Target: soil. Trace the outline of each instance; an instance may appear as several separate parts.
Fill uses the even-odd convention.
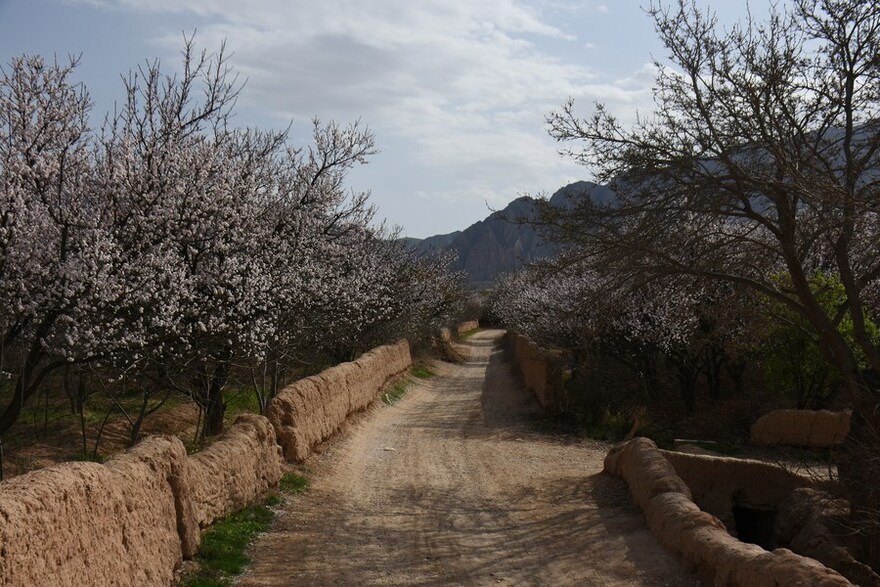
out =
[[[550,433],[535,397],[523,389],[496,344],[501,331],[482,331],[458,347],[468,361],[461,365],[435,363],[436,378],[414,382],[398,404],[373,406],[306,463],[311,481],[307,493],[288,499],[273,528],[252,546],[253,567],[238,581],[240,586],[319,585],[603,585],[700,585],[697,577],[688,573],[646,530],[640,510],[633,505],[625,482],[601,473],[608,444]]]

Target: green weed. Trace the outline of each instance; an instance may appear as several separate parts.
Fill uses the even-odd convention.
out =
[[[606,409],[598,419],[593,421],[587,428],[587,435],[593,439],[615,442],[623,440],[632,426],[632,421],[630,415],[621,411]]]
[[[395,384],[390,391],[386,392],[383,397],[384,402],[389,405],[393,405],[396,403],[405,395],[407,388],[406,382],[402,381]]]
[[[279,485],[279,489],[282,493],[289,494],[299,494],[305,492],[308,486],[309,481],[307,477],[292,473],[287,473],[282,476]]]
[[[268,503],[250,506],[217,522],[204,533],[197,558],[201,566],[198,572],[185,578],[182,587],[224,587],[230,585],[233,577],[241,573],[250,562],[245,549],[255,537],[269,528],[275,515]]]
[[[428,379],[436,375],[429,369],[423,366],[414,366],[411,370],[411,374],[415,377],[421,379]]]
[[[685,444],[693,446],[719,454],[727,456],[738,456],[742,454],[742,450],[735,446],[723,443],[711,441],[688,441],[683,444]]]

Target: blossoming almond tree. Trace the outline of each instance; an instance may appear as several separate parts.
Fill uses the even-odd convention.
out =
[[[47,63],[40,56],[16,58],[2,72],[0,83],[0,266],[0,319],[3,352],[0,361],[4,376],[13,380],[13,397],[0,414],[0,434],[8,430],[17,419],[23,407],[47,376],[74,358],[70,344],[91,321],[95,298],[100,296],[107,262],[113,248],[99,216],[89,205],[90,173],[89,97],[84,89],[72,83],[70,77],[76,63]],[[89,336],[82,334],[85,355],[91,352]]]
[[[3,375],[14,379],[12,399],[0,416],[0,434],[8,431],[48,375],[64,366],[85,366],[104,382],[126,380],[145,391],[132,439],[154,392],[162,399],[171,387],[192,396],[203,412],[202,435],[217,433],[223,426],[224,391],[229,382],[261,370],[273,373],[273,393],[284,371],[318,349],[352,352],[410,331],[404,320],[423,320],[446,312],[455,299],[447,262],[432,265],[407,255],[383,229],[374,226],[369,194],[346,191],[345,174],[376,152],[372,133],[361,125],[313,122],[313,144],[303,148],[290,147],[286,133],[233,128],[229,118],[240,88],[222,48],[215,55],[196,51],[191,38],[185,42],[180,73],[165,77],[158,62],[147,63],[125,78],[126,99],[95,134],[87,126],[90,106],[86,92],[70,80],[76,63],[47,65],[37,56],[13,60],[0,83],[0,324],[3,328]]]

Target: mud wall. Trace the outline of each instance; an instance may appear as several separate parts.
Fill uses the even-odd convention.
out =
[[[812,411],[808,410],[785,410],[772,411],[760,417],[751,428],[751,439],[754,444],[767,445],[785,445],[820,448],[830,447],[843,441],[849,432],[851,411],[832,412],[827,410]]]
[[[626,479],[636,503],[642,508],[649,529],[665,547],[677,553],[688,566],[699,571],[709,585],[755,587],[785,585],[805,585],[840,586],[851,584],[843,576],[812,559],[800,556],[784,548],[768,551],[756,545],[741,542],[729,534],[724,524],[712,514],[702,511],[693,500],[691,490],[664,454],[649,439],[638,438],[612,448],[605,458],[605,471]]]
[[[456,329],[459,336],[460,335],[475,330],[479,328],[479,321],[475,320],[463,322],[458,324]]]
[[[181,441],[175,437],[153,436],[105,463],[67,463],[19,476],[0,484],[0,586],[52,585],[57,586],[107,585],[118,586],[168,586],[182,559],[194,556],[200,541],[200,527],[260,499],[281,477],[281,453],[267,418],[247,414],[239,418],[229,431],[201,452],[189,458]]]
[[[281,480],[283,451],[275,435],[278,429],[296,454],[301,450],[290,434],[305,435],[308,444],[332,434],[347,414],[362,409],[374,400],[388,379],[408,369],[411,363],[407,341],[369,351],[353,363],[339,365],[287,388],[270,406],[277,420],[243,413],[227,431],[199,453],[189,456],[179,438],[154,435],[105,463],[66,463],[16,477],[0,484],[0,587],[43,585],[79,587],[83,585],[134,586],[166,586],[172,583],[174,572],[184,558],[191,558],[198,549],[203,527],[260,499]],[[307,418],[286,420],[291,405]]]
[[[295,461],[302,461],[310,454],[315,446],[335,433],[349,415],[365,408],[376,399],[388,380],[407,370],[412,365],[408,341],[403,340],[395,344],[378,347],[363,355],[354,362],[342,363],[313,376],[302,379],[285,388],[268,404],[266,414],[273,427],[286,458]]]
[[[242,414],[224,434],[210,445],[189,458],[190,493],[195,519],[201,529],[221,518],[255,502],[277,485],[282,475],[282,459],[281,450],[277,443],[274,431],[267,418],[253,414]]]
[[[557,360],[552,353],[541,348],[524,336],[513,334],[507,334],[505,344],[512,360],[522,377],[527,388],[533,391],[544,408],[553,411],[557,410],[562,388],[562,371]]]
[[[683,480],[689,488],[694,501],[701,509],[719,518],[729,530],[735,530],[732,506],[741,505],[756,508],[776,509],[798,488],[816,486],[812,480],[793,473],[774,465],[754,460],[688,454],[671,451],[659,451],[673,467],[675,474]]]
[[[103,463],[68,463],[22,475],[0,485],[0,585],[18,586],[41,585],[71,586],[103,584],[110,585],[168,585],[183,554],[182,534],[188,535],[192,549],[193,518],[185,516],[179,521],[185,532],[179,532],[174,479],[185,482],[186,451],[180,440],[153,436],[130,451]]]

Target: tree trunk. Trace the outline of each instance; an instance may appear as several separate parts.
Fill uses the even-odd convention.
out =
[[[223,430],[224,415],[226,406],[223,400],[223,390],[227,382],[230,368],[228,361],[221,361],[215,368],[212,375],[211,375],[205,408],[205,417],[202,434],[203,438],[218,434]]]
[[[19,418],[27,401],[37,390],[43,376],[39,376],[34,382],[34,374],[39,363],[45,355],[40,349],[38,344],[34,344],[31,349],[17,378],[12,398],[0,417],[0,435],[4,434],[9,431]]]
[[[132,423],[132,427],[130,432],[130,436],[128,446],[133,447],[138,442],[142,425],[147,414],[147,411],[149,399],[149,394],[146,392],[142,392],[141,403],[137,418]]]
[[[843,453],[838,460],[838,473],[850,503],[852,520],[866,541],[867,564],[880,573],[880,374],[871,370],[863,375],[865,382],[857,393],[852,412],[850,432],[845,441]]]
[[[679,385],[682,399],[689,414],[694,412],[696,401],[696,386],[698,375],[698,371],[690,358],[686,358],[678,365],[678,373]]]

